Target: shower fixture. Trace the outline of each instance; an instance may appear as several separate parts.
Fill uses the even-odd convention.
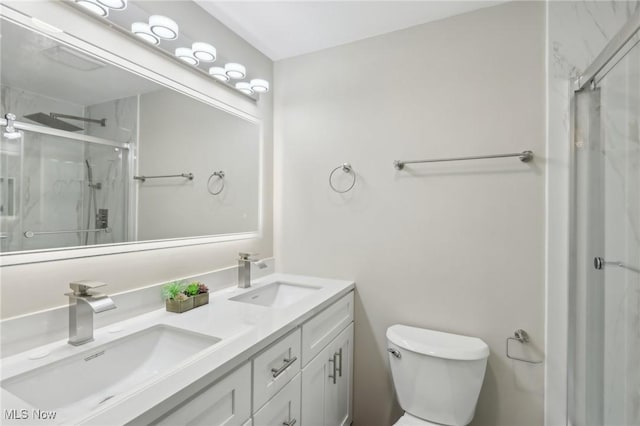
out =
[[[94,119],[83,117],[64,114],[54,113],[45,114],[45,113],[40,112],[23,116],[28,119],[52,128],[68,131],[73,131],[71,132],[86,130],[82,128],[74,125],[60,119],[67,119],[99,124],[104,128],[106,125],[106,119]]]

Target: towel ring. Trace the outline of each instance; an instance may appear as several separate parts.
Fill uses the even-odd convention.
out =
[[[338,193],[345,193],[351,190],[354,186],[356,182],[356,175],[352,167],[349,163],[344,163],[337,167],[332,170],[329,176],[329,184],[332,190]],[[333,184],[332,179],[336,171],[341,169],[344,173],[352,174],[353,180],[350,186],[344,190],[340,190],[336,188]]]
[[[207,188],[208,192],[212,195],[218,195],[224,190],[225,184],[225,175],[224,171],[217,171],[212,173],[208,179],[207,184]],[[222,185],[220,189],[216,192],[213,192],[210,187],[211,181],[214,177],[218,177],[218,179],[222,181]]]

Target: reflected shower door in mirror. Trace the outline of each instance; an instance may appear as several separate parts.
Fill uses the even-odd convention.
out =
[[[27,251],[259,232],[260,124],[229,113],[3,19],[1,29],[1,64],[0,75],[2,131],[0,142],[0,250],[4,255]]]

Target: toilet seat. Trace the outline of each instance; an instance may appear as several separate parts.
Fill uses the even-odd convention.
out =
[[[411,415],[406,412],[393,426],[443,426],[442,424],[434,423],[419,418]]]

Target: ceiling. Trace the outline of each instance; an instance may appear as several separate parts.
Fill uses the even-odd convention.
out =
[[[483,0],[469,1],[446,0],[442,1],[304,1],[293,0],[285,1],[229,1],[195,0],[201,7],[274,61],[304,54],[336,46],[468,12],[474,10],[502,3],[506,0],[488,1]]]

